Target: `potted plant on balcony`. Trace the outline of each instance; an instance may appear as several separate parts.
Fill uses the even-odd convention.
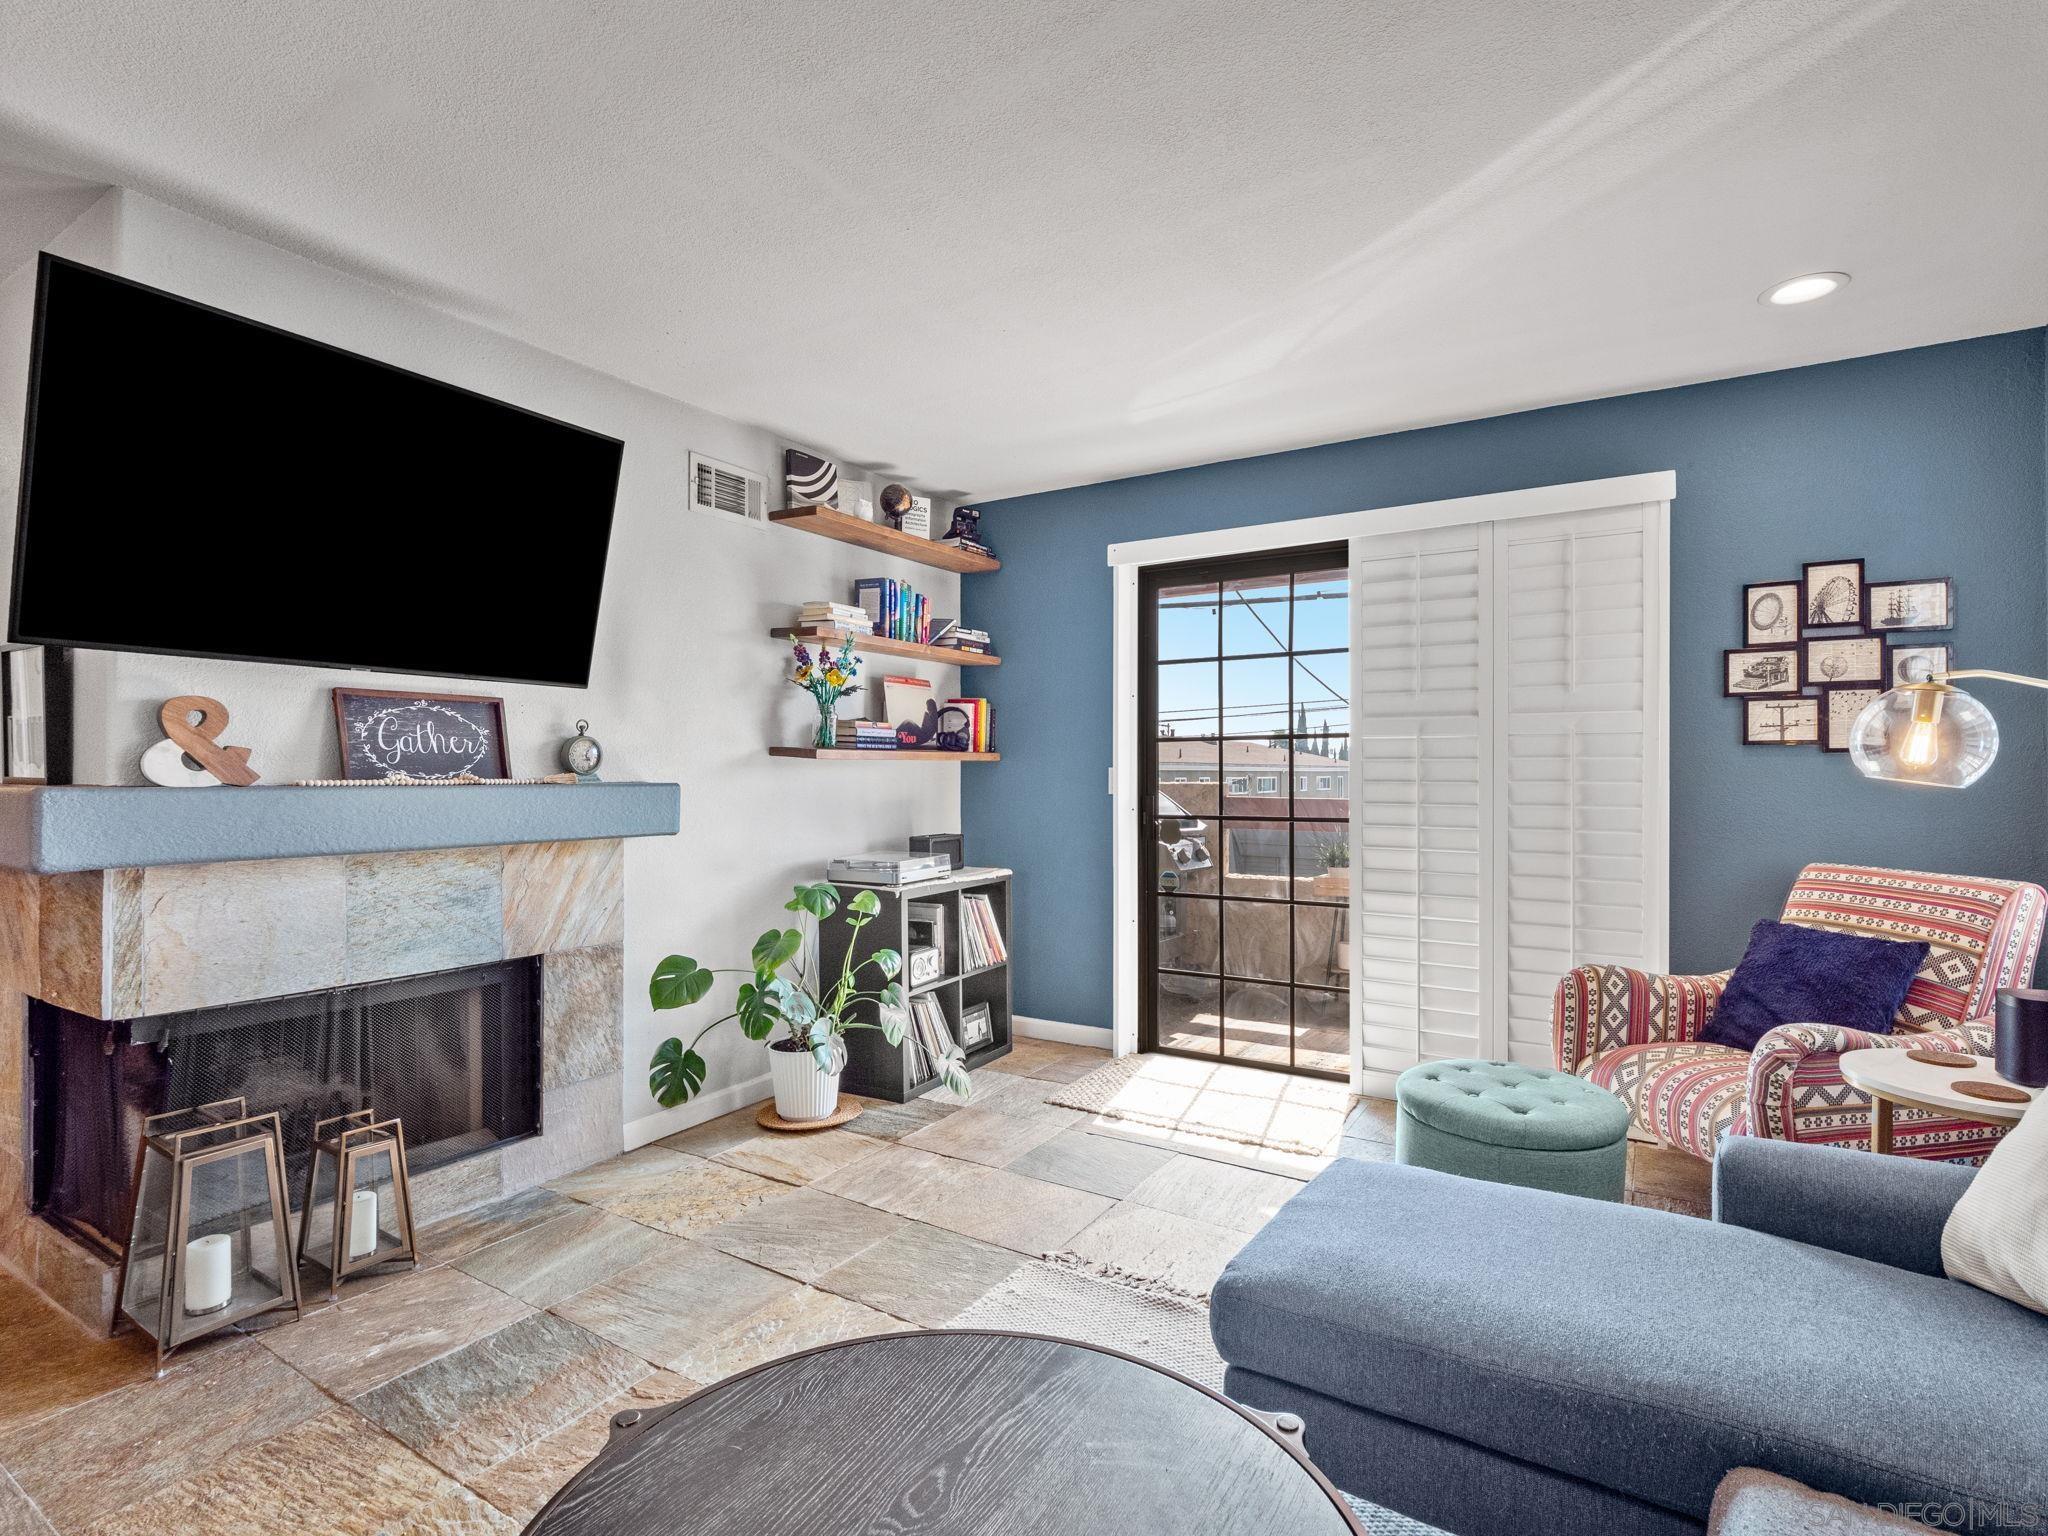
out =
[[[1322,870],[1313,878],[1311,885],[1312,894],[1319,897],[1336,898],[1348,895],[1350,887],[1350,853],[1347,835],[1341,833],[1320,844],[1316,852]]]
[[[827,1119],[835,1110],[846,1053],[844,1037],[851,1029],[878,1028],[891,1045],[901,1046],[906,1036],[904,991],[897,977],[903,959],[893,948],[878,949],[856,963],[858,934],[880,911],[873,891],[860,890],[846,903],[842,921],[851,929],[839,975],[827,985],[818,970],[816,937],[823,924],[840,910],[839,891],[827,882],[797,886],[783,910],[797,914],[797,926],[770,928],[755,943],[748,968],[708,968],[687,956],[671,955],[657,965],[650,982],[650,1000],[656,1010],[684,1008],[704,999],[721,973],[743,975],[732,1011],[700,1027],[686,1047],[678,1036],[662,1041],[651,1059],[649,1087],[664,1108],[686,1103],[703,1090],[708,1067],[696,1046],[714,1027],[736,1018],[748,1039],[767,1042],[777,1115],[791,1121]],[[963,1054],[957,1047],[931,1064],[946,1086],[964,1097],[971,1092]]]

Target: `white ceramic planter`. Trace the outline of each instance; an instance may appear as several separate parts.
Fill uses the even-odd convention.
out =
[[[770,1062],[776,1112],[785,1121],[823,1120],[836,1110],[841,1074],[821,1072],[808,1051],[781,1049],[772,1044],[768,1051]]]

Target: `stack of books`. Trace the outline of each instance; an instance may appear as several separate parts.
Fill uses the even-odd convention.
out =
[[[865,609],[859,606],[826,600],[813,600],[804,603],[799,610],[798,626],[808,628],[831,628],[854,634],[867,634],[873,631],[873,621]]]
[[[950,860],[948,855],[902,854],[870,854],[835,858],[828,864],[827,880],[837,883],[882,886],[899,886],[942,877],[950,872]]]
[[[862,611],[870,620],[872,633],[886,638],[915,643],[924,643],[929,639],[932,619],[930,600],[902,582],[891,578],[867,578],[856,582],[856,596]]]
[[[851,745],[860,750],[895,750],[898,744],[894,727],[886,721],[856,720],[839,722],[842,730],[851,726]]]
[[[950,534],[936,541],[948,548],[962,550],[993,558],[993,550],[977,537],[963,534]]]
[[[979,970],[1007,961],[1007,952],[990,897],[984,894],[968,893],[963,895],[961,903],[961,959],[966,970]]]
[[[963,627],[956,621],[950,621],[936,628],[930,643],[937,647],[971,652],[979,654],[991,654],[993,649],[991,638],[986,631]]]
[[[970,723],[966,750],[974,752],[993,751],[992,713],[989,701],[981,698],[953,698],[946,701],[948,706],[962,710],[968,715]]]

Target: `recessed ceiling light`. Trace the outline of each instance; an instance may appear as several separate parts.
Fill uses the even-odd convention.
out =
[[[1788,306],[1806,303],[1826,297],[1845,286],[1850,280],[1848,273],[1831,271],[1801,275],[1773,285],[1759,296],[1759,302],[1779,306]]]

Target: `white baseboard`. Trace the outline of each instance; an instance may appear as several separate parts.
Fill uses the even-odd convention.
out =
[[[687,1104],[659,1111],[626,1123],[623,1134],[624,1148],[630,1151],[717,1117],[771,1098],[773,1093],[772,1080],[767,1073],[758,1077],[704,1094]]]
[[[1376,1070],[1367,1070],[1360,1074],[1357,1087],[1353,1090],[1362,1096],[1392,1100],[1395,1096],[1395,1083],[1399,1073]]]
[[[1080,1025],[1013,1014],[1012,1029],[1015,1036],[1090,1047],[1107,1050],[1111,1047],[1111,1031],[1104,1027]]]

